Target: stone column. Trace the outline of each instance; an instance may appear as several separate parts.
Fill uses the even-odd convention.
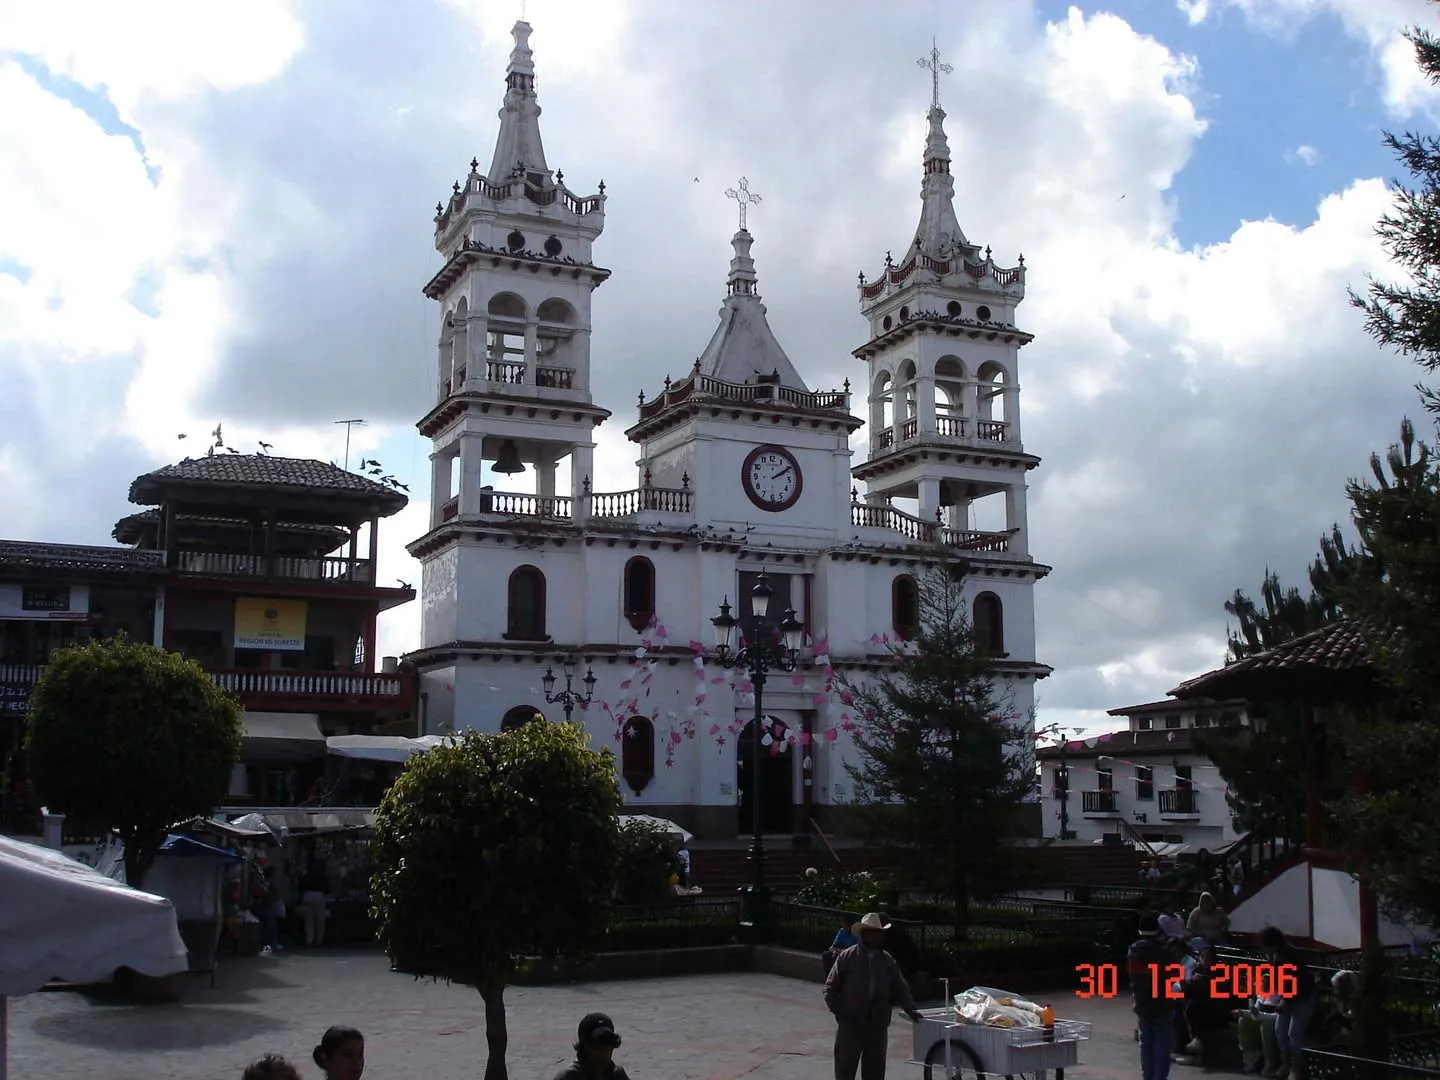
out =
[[[479,433],[466,432],[459,437],[459,454],[461,462],[459,516],[463,517],[472,516],[480,512],[480,505],[483,464],[483,436]]]
[[[594,444],[578,444],[573,447],[571,457],[572,506],[572,520],[579,524],[589,519],[589,508],[588,491],[593,490],[594,478]]]
[[[918,515],[928,525],[935,525],[937,521],[937,512],[939,508],[940,490],[940,479],[929,477],[918,480]]]
[[[1005,487],[1007,529],[1017,530],[1011,538],[1009,551],[1023,555],[1028,555],[1028,529],[1026,495],[1027,486],[1022,479]]]
[[[467,385],[488,380],[488,320],[486,314],[473,314],[468,318],[467,351],[466,365],[467,369]]]
[[[1017,442],[1021,441],[1019,399],[1019,389],[1018,385],[1006,383],[1003,393],[1004,416],[1008,424],[1007,433],[1007,439]]]
[[[538,320],[532,316],[526,319],[524,335],[524,358],[525,364],[524,385],[531,386],[536,386],[536,369],[538,353]]]
[[[536,464],[537,480],[537,495],[542,498],[553,498],[556,493],[555,489],[556,477],[556,464],[552,463],[540,463]]]
[[[570,361],[574,367],[574,372],[572,386],[574,390],[584,392],[588,397],[591,391],[590,356],[591,332],[589,328],[576,329],[570,341],[569,351]]]
[[[915,385],[917,416],[919,433],[933,433],[937,430],[936,415],[936,387],[933,377],[921,376]]]
[[[444,504],[448,502],[453,494],[451,490],[451,464],[452,456],[448,450],[437,450],[430,455],[432,473],[431,494],[431,528],[438,527],[443,521],[442,511]]]

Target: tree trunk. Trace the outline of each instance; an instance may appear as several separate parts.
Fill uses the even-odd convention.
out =
[[[478,988],[484,1002],[485,1011],[486,1037],[488,1053],[483,1080],[508,1080],[506,1053],[508,1045],[508,1033],[504,1000],[505,981],[501,978],[491,977],[481,982]]]
[[[120,834],[123,845],[123,861],[126,882],[131,888],[140,889],[153,864],[159,846],[152,837],[138,835],[135,830],[122,830]]]
[[[952,886],[953,896],[955,932],[957,940],[963,940],[967,937],[968,921],[968,884],[964,848],[965,840],[962,772],[959,759],[960,747],[956,728],[957,718],[952,714],[950,721],[951,725],[950,750],[952,773],[952,809],[950,825],[951,834]]]

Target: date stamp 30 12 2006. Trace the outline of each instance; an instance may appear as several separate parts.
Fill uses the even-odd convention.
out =
[[[1211,966],[1208,983],[1209,997],[1214,1000],[1247,1000],[1254,996],[1292,998],[1298,993],[1298,972],[1295,964],[1218,963]],[[1114,963],[1077,965],[1075,969],[1080,981],[1075,991],[1077,998],[1115,998],[1118,993],[1118,967]],[[1182,999],[1185,995],[1181,985],[1187,976],[1184,965],[1177,963],[1164,966],[1149,965],[1152,998]]]

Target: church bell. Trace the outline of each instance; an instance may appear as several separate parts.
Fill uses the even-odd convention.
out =
[[[496,473],[512,474],[524,472],[526,468],[520,458],[518,448],[515,442],[507,439],[502,445],[493,468]]]

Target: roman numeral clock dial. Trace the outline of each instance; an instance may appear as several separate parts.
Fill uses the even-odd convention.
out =
[[[765,445],[752,450],[742,466],[742,485],[749,499],[759,508],[773,512],[785,510],[794,505],[800,496],[803,484],[803,477],[797,459],[786,448],[775,445]]]

